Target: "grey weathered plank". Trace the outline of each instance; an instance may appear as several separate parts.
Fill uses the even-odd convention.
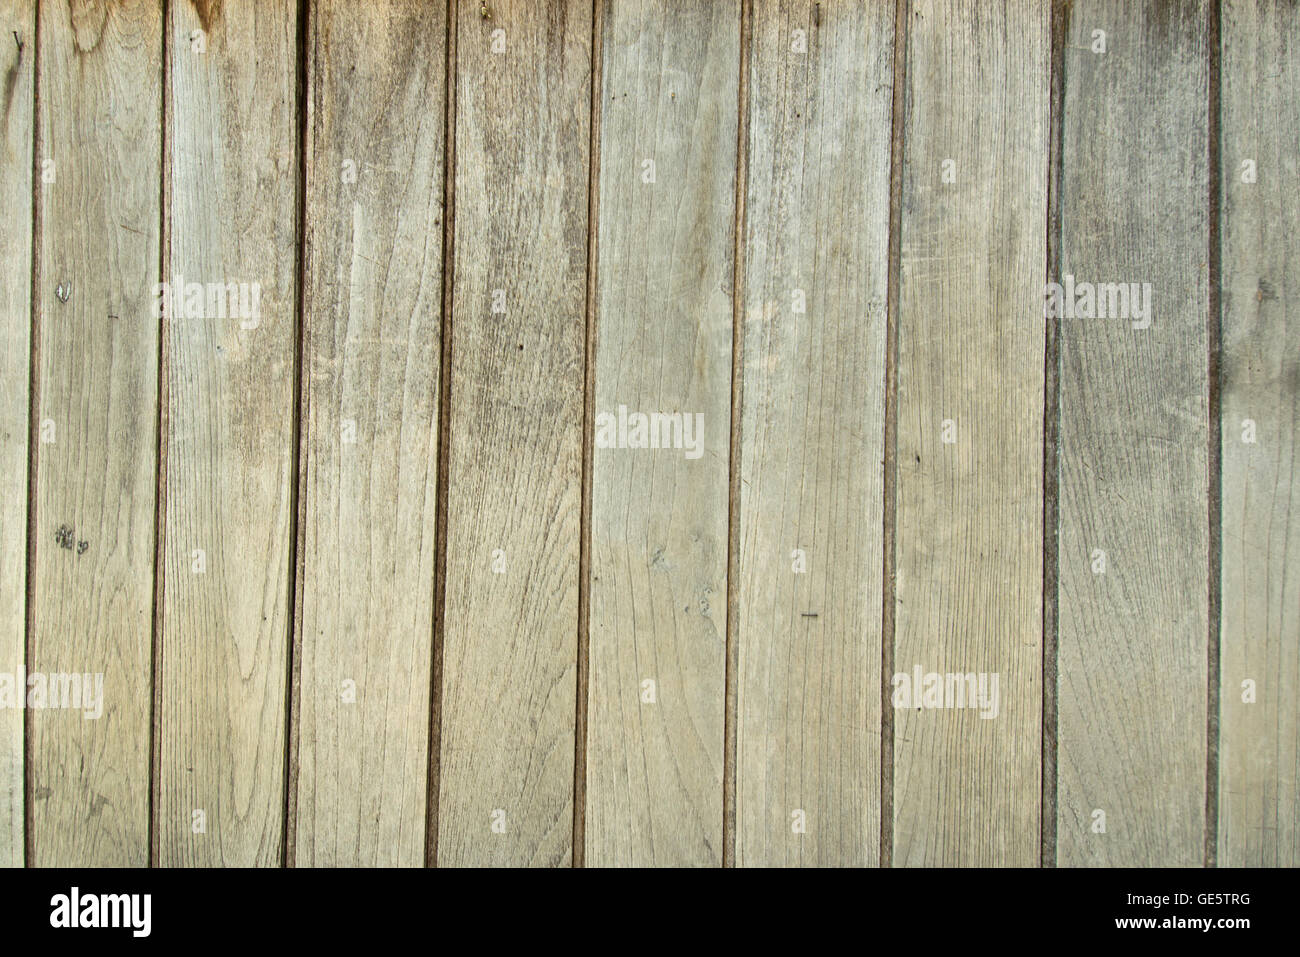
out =
[[[591,600],[586,825],[589,866],[721,864],[724,724],[734,209],[740,3],[615,0],[605,10],[603,48],[595,409],[598,416],[658,412],[682,417],[668,431],[683,448],[594,448],[591,523]],[[686,420],[703,428],[690,430],[693,449],[686,447]]]
[[[304,441],[306,475],[302,573],[295,862],[300,866],[423,865],[425,851],[436,507],[437,403],[440,367],[445,95],[445,8],[413,0],[361,5],[331,0],[313,6],[309,48],[308,186],[305,237],[307,258]]]
[[[485,19],[478,3],[458,3],[453,330],[438,860],[443,865],[557,865],[571,859],[584,364],[592,10],[586,2],[494,0]],[[494,297],[505,310],[493,314]],[[493,53],[494,33],[503,47]]]
[[[1218,854],[1219,866],[1300,866],[1300,790],[1300,717],[1296,704],[1300,691],[1300,505],[1296,500],[1300,423],[1300,345],[1294,317],[1300,302],[1300,100],[1300,12],[1296,5],[1255,0],[1229,0],[1223,5],[1221,28],[1221,183],[1222,349],[1220,362],[1222,446],[1222,586]],[[1243,700],[1247,679],[1255,683],[1253,704]]]
[[[3,79],[3,114],[0,120],[0,220],[7,225],[0,234],[0,676],[8,675],[14,683],[25,660],[27,491],[28,467],[32,233],[30,227],[32,203],[33,73],[35,42],[34,3],[29,0],[4,0],[0,7],[0,75]],[[23,756],[24,714],[15,704],[26,688],[11,685],[12,702],[0,706],[0,866],[20,866],[23,861]]]
[[[879,861],[881,604],[884,410],[894,12],[893,4],[823,3],[818,15],[807,2],[763,0],[753,7],[745,260],[745,299],[738,603],[736,862],[740,865],[874,865]],[[803,811],[803,832],[795,830],[794,811]]]
[[[1040,296],[1046,269],[1046,188],[1049,124],[1049,5],[1031,0],[992,6],[970,0],[912,3],[909,20],[898,339],[896,674],[986,674],[987,706],[931,710],[897,697],[894,722],[894,865],[1030,865],[1039,859],[1041,689],[1043,326]],[[954,182],[944,183],[945,161],[951,161]]]
[[[53,160],[56,179],[37,185],[39,386],[37,415],[43,434],[37,449],[34,609],[30,667],[33,672],[103,675],[101,718],[92,719],[75,710],[30,710],[30,861],[37,866],[147,865],[149,852],[151,644],[154,573],[159,320],[155,315],[154,287],[159,276],[161,13],[156,2],[40,5],[38,129],[42,161]]]
[[[1193,865],[1202,862],[1205,827],[1207,591],[1208,67],[1205,8],[1201,2],[1131,4],[1113,0],[1083,0],[1070,11],[1064,69],[1061,271],[1081,283],[1151,283],[1150,326],[1130,307],[1130,318],[1061,318],[1060,325],[1058,864]],[[1105,32],[1106,53],[1092,52],[1096,30]]]
[[[173,302],[165,329],[166,469],[160,681],[158,851],[162,866],[278,866],[282,839],[286,673],[291,592],[289,563],[297,293],[296,8],[290,0],[267,3],[170,5],[169,136],[165,278],[173,295],[181,284],[234,284],[238,301],[205,303]]]

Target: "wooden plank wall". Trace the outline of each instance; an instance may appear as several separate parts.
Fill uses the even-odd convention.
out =
[[[581,525],[593,12],[588,4],[514,0],[493,4],[489,17],[471,3],[458,4],[455,71],[455,265],[451,303],[451,355],[442,724],[437,864],[555,866],[572,862],[580,539]]]
[[[1300,230],[1300,14],[1282,0],[821,0],[428,0],[58,4],[0,0],[0,648],[0,865],[394,866],[1296,865],[1300,670],[1294,448],[1300,409],[1300,359],[1286,313],[1300,299],[1294,237]]]
[[[814,865],[874,865],[879,862],[882,596],[886,314],[890,196],[890,141],[880,133],[892,126],[894,9],[888,4],[826,6],[815,18],[806,3],[765,2],[754,4],[749,69],[749,121],[744,260],[745,277],[737,604],[736,861],[739,866]]]
[[[291,606],[290,545],[297,289],[296,212],[296,14],[291,2],[228,7],[173,4],[167,26],[166,219],[163,278],[170,296],[163,355],[166,403],[161,573],[162,609],[156,662],[158,734],[156,849],[161,865],[270,866],[281,859],[286,723],[285,680]],[[235,283],[239,309],[219,300],[196,314],[186,290],[190,283]]]
[[[34,228],[33,364],[37,372],[31,414],[39,422],[30,534],[27,670],[41,675],[73,674],[102,676],[102,709],[28,709],[27,860],[34,865],[146,866],[150,860],[150,816],[154,607],[157,534],[160,328],[154,292],[160,276],[163,21],[159,5],[145,1],[125,4],[41,5],[37,53],[36,156],[54,175],[39,177]]]
[[[1089,0],[1070,7],[1064,70],[1060,271],[1078,283],[1149,284],[1149,317],[1060,318],[1058,864],[1128,866],[1193,865],[1202,862],[1206,838],[1209,474],[1208,338],[1209,328],[1208,21],[1204,5],[1194,2],[1130,4],[1115,0]],[[1095,30],[1104,33],[1105,53],[1093,53]]]
[[[727,573],[733,269],[740,8],[737,2],[655,0],[645,4],[612,4],[606,11],[602,76],[595,377],[596,424],[613,434],[621,418],[658,413],[680,417],[680,445],[675,423],[649,429],[661,449],[620,448],[599,440],[593,454],[591,528],[590,690],[588,712],[586,860],[589,865],[721,865],[727,611]]]
[[[904,152],[898,352],[897,503],[894,663],[897,674],[984,673],[989,703],[977,709],[933,710],[894,699],[894,863],[902,865],[1031,865],[1039,856],[1041,690],[1043,326],[1039,296],[1046,270],[1046,212],[1049,136],[1049,8],[1032,0],[1015,0],[994,11],[979,3],[934,3],[917,0],[908,23],[908,110],[903,120]]]
[[[304,258],[303,445],[297,646],[295,650],[296,760],[291,763],[292,863],[302,866],[420,865],[424,862],[431,687],[441,335],[446,20],[443,8],[411,1],[374,8],[330,1],[312,5],[307,39],[308,81]]]
[[[29,382],[32,233],[17,225],[0,232],[0,673],[16,675],[24,664],[25,586],[27,523],[27,468],[29,425]],[[34,3],[29,0],[8,0],[0,5],[0,36],[15,39],[0,45],[0,73],[4,78],[3,118],[0,122],[0,218],[7,224],[30,223],[32,204],[33,73],[35,57]],[[14,708],[0,709],[0,866],[18,866],[23,862],[24,712]]]
[[[1223,4],[1219,168],[1221,188],[1222,346],[1220,361],[1222,471],[1219,803],[1217,850],[1221,866],[1295,866],[1300,859],[1300,720],[1295,702],[1300,691],[1300,583],[1294,570],[1300,566],[1300,503],[1297,499],[1297,433],[1300,428],[1300,345],[1292,318],[1300,298],[1300,157],[1300,99],[1300,9],[1295,4],[1232,1]]]

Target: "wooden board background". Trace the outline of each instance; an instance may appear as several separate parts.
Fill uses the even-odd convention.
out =
[[[0,706],[0,865],[1173,865],[1295,866],[1298,702],[1294,440],[1299,375],[1286,310],[1294,302],[1300,21],[1293,5],[1256,0],[1012,0],[1000,7],[963,0],[544,0],[235,2],[40,4],[0,1],[0,170],[0,692],[27,673],[104,673],[104,715]],[[1043,317],[1044,284],[1068,273],[1083,281],[1152,283],[1152,323]],[[998,714],[893,706],[894,678],[922,670],[999,674]],[[703,414],[703,450],[598,448],[596,419],[619,409]],[[156,285],[179,274],[192,281],[260,284],[258,320],[156,314]]]
[[[1072,4],[1066,39],[1062,150],[1061,273],[1088,282],[1151,283],[1151,325],[1121,318],[1060,320],[1058,864],[1125,866],[1194,865],[1203,861],[1206,820],[1208,633],[1208,337],[1209,331],[1208,26],[1204,6],[1194,2],[1140,5],[1091,0]],[[1106,33],[1106,53],[1092,53],[1093,30]]]
[[[590,663],[587,754],[586,860],[591,866],[718,865],[722,860],[724,715],[733,269],[740,5],[700,0],[611,5],[606,9],[601,118],[594,406],[598,415],[676,413],[700,424],[696,449],[597,448],[592,452]]]
[[[1222,511],[1222,600],[1219,765],[1218,863],[1222,866],[1295,866],[1300,859],[1300,790],[1300,720],[1295,702],[1300,689],[1300,505],[1297,499],[1297,432],[1300,428],[1300,345],[1295,334],[1295,309],[1300,300],[1300,101],[1300,8],[1265,2],[1226,2],[1222,22],[1222,112],[1219,149],[1222,214],[1219,236],[1223,268],[1221,383]],[[1245,701],[1247,680],[1255,682],[1254,703]]]
[[[0,3],[0,35],[7,39],[0,47],[0,76],[4,77],[2,118],[0,122],[0,218],[8,225],[0,236],[0,673],[15,674],[23,664],[26,606],[25,590],[29,416],[29,378],[32,233],[20,225],[31,221],[33,70],[35,55],[35,4],[26,0]],[[24,837],[24,713],[7,708],[0,712],[0,866],[18,866],[23,863]]]
[[[493,4],[489,19],[473,4],[461,3],[457,13],[455,223],[456,260],[453,280],[446,590],[437,864],[555,866],[572,860],[580,530],[582,475],[592,39],[592,9],[584,3],[513,1]],[[492,312],[495,296],[505,312]]]
[[[425,859],[432,654],[441,332],[446,23],[440,7],[412,1],[359,6],[340,1],[313,5],[306,51],[311,64],[307,139],[304,333],[303,490],[295,697],[296,779],[292,784],[293,863],[303,866],[420,866]]]
[[[812,865],[875,865],[880,857],[880,699],[886,316],[890,198],[890,142],[881,132],[891,128],[894,11],[890,5],[829,5],[815,18],[807,3],[765,2],[754,4],[749,69],[749,119],[746,203],[742,456],[740,464],[736,782],[736,861],[739,866]],[[803,811],[805,830],[795,831],[794,812]]]
[[[155,823],[161,865],[265,866],[281,862],[286,727],[285,680],[291,604],[290,546],[297,286],[296,18],[292,4],[281,2],[230,7],[173,5],[169,23],[167,221],[163,276],[171,291],[184,282],[245,284],[249,308],[233,317],[231,308],[169,314],[164,351],[167,402],[160,645],[158,649],[158,803]]]
[[[160,271],[162,18],[158,4],[142,0],[126,4],[41,5],[36,124],[39,158],[53,162],[54,181],[39,183],[35,227],[36,392],[32,410],[44,434],[34,447],[36,476],[28,556],[33,565],[27,665],[29,672],[103,675],[102,715],[95,720],[76,710],[28,710],[27,860],[34,865],[146,866],[150,858],[149,814],[155,576],[160,324],[153,295]]]
[[[899,865],[1031,865],[1039,858],[1041,673],[1043,331],[1039,296],[1046,270],[1046,186],[1048,170],[1050,25],[1047,6],[1027,0],[994,12],[976,3],[914,3],[908,26],[908,105],[904,125],[904,167],[898,325],[897,504],[894,663],[896,672],[998,674],[998,711],[896,708],[894,728],[894,864]]]

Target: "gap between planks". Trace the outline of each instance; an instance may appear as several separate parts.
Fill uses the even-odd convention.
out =
[[[741,434],[743,425],[744,287],[746,208],[748,172],[749,104],[749,75],[752,38],[752,0],[742,0],[740,14],[737,145],[734,200],[730,440],[728,468],[728,516],[724,698],[723,823],[722,867],[735,867],[736,819],[737,669],[739,652],[737,647],[740,477]]]
[[[162,729],[162,641],[164,608],[168,445],[166,438],[170,429],[168,379],[167,319],[164,314],[158,320],[155,456],[154,583],[151,613],[150,660],[150,724],[148,738],[148,763],[150,778],[147,813],[148,855],[150,868],[160,866],[160,825],[158,814],[161,798],[161,776],[159,742]],[[172,37],[169,0],[163,0],[161,16],[161,70],[159,180],[159,280],[168,275],[171,255],[171,207],[172,173],[168,159],[174,138],[171,90]]]
[[[302,541],[305,530],[307,456],[301,453],[306,437],[302,431],[310,396],[309,372],[303,361],[308,345],[306,305],[310,266],[306,224],[307,185],[309,181],[312,75],[309,65],[313,38],[313,9],[308,0],[298,0],[296,41],[298,113],[298,193],[296,207],[298,244],[296,268],[297,284],[293,368],[295,404],[292,417],[292,441],[290,475],[289,603],[290,607],[286,673],[285,765],[281,847],[283,867],[295,867],[297,816],[298,750],[300,729],[301,635],[305,552]]]
[[[1217,867],[1219,784],[1220,663],[1222,580],[1222,498],[1220,361],[1222,324],[1220,225],[1221,203],[1220,158],[1221,87],[1221,0],[1211,0],[1207,6],[1208,86],[1207,120],[1208,248],[1207,413],[1208,417],[1207,588],[1207,700],[1204,867]]]
[[[41,250],[38,233],[40,218],[40,191],[35,185],[40,166],[42,144],[39,118],[41,102],[41,57],[40,0],[35,0],[32,13],[33,34],[30,40],[33,52],[32,149],[32,190],[30,236],[31,240],[31,284],[29,308],[29,398],[28,411],[26,568],[23,652],[25,668],[30,666],[33,657],[33,640],[35,607],[36,553],[35,548],[37,519],[35,503],[37,471],[40,395],[40,304]],[[23,755],[23,838],[22,859],[24,868],[32,867],[32,818],[28,810],[33,805],[32,754],[31,726],[25,709],[22,713]]]
[[[425,867],[436,867],[438,844],[438,815],[440,794],[443,660],[443,637],[445,633],[445,608],[449,478],[450,418],[451,412],[452,310],[454,286],[455,152],[458,20],[455,0],[447,0],[446,11],[444,101],[444,141],[442,315],[438,415],[437,498],[435,517],[435,558],[433,623],[426,807]]]
[[[601,110],[603,75],[603,0],[592,0],[588,190],[587,279],[584,318],[584,380],[579,552],[578,632],[577,639],[573,829],[571,867],[585,867],[586,781],[590,660],[590,585],[593,460],[592,437],[594,433],[595,401],[595,360],[597,340],[597,287]]]
[[[1046,319],[1044,354],[1043,519],[1042,684],[1042,743],[1040,833],[1041,838],[1040,867],[1055,867],[1057,832],[1057,658],[1059,539],[1058,527],[1060,406],[1060,320]],[[1046,237],[1046,284],[1054,281],[1061,272],[1061,190],[1063,179],[1063,143],[1064,61],[1070,5],[1068,0],[1053,0],[1051,19],[1051,54],[1049,104],[1049,157]]]
[[[898,319],[900,297],[902,192],[905,129],[904,110],[907,75],[907,44],[910,7],[908,0],[896,0],[891,106],[890,202],[888,249],[883,485],[881,693],[880,760],[880,814],[879,867],[892,867],[893,827],[894,731],[892,696],[892,676],[894,667],[897,504]]]

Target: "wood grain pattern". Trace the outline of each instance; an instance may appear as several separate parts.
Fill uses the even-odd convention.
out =
[[[1222,586],[1218,865],[1295,867],[1300,864],[1300,714],[1300,503],[1297,499],[1300,416],[1300,347],[1294,316],[1300,304],[1300,105],[1300,10],[1296,5],[1258,0],[1231,0],[1223,4],[1221,34],[1221,150],[1222,350],[1220,363],[1222,443]],[[1254,703],[1243,701],[1247,679],[1255,683]]]
[[[613,0],[604,19],[595,409],[598,417],[658,413],[681,416],[667,425],[669,439],[682,447],[639,448],[597,447],[593,450],[591,588],[587,792],[587,865],[718,866],[722,856],[722,790],[726,631],[728,452],[730,433],[733,249],[740,3]]]
[[[438,864],[444,865],[556,865],[570,862],[572,850],[579,543],[581,492],[592,24],[589,3],[493,1],[488,19],[476,3],[458,3],[453,334]]]
[[[441,6],[408,0],[363,6],[332,0],[314,6],[309,45],[310,93],[307,216],[306,375],[306,481],[295,859],[299,866],[421,866],[424,861],[433,618],[441,303],[446,14]]]
[[[1295,507],[1300,351],[1288,312],[1300,305],[1300,6],[1289,0],[374,0],[0,2],[0,866],[78,866],[876,866],[1294,866],[1300,863],[1300,510]]]
[[[881,603],[884,410],[894,12],[892,4],[824,3],[817,18],[804,1],[766,0],[755,4],[750,74],[739,570],[736,862],[742,866],[867,866],[879,861]],[[804,830],[796,831],[792,814],[802,810]]]
[[[102,714],[97,720],[72,709],[30,710],[29,853],[33,865],[147,866],[149,835],[152,610],[154,591],[159,324],[153,295],[160,268],[160,115],[162,20],[156,2],[94,3],[40,5],[38,125],[42,157],[55,162],[56,181],[39,183],[37,307],[39,345],[38,410],[43,436],[37,447],[34,604],[29,669],[44,674],[102,675]]]
[[[1043,326],[1040,297],[1046,268],[1046,187],[1049,122],[1049,5],[1026,0],[991,7],[968,0],[917,0],[910,10],[898,344],[896,673],[986,675],[984,706],[929,710],[922,701],[894,698],[894,865],[1032,865],[1039,857],[1041,687]]]
[[[189,297],[171,303],[166,328],[167,427],[159,741],[158,859],[163,866],[268,866],[280,862],[283,821],[286,669],[291,589],[289,562],[297,292],[296,14],[290,0],[215,6],[203,19],[193,4],[170,5],[168,234],[163,274],[173,297],[214,282],[222,293],[196,314]]]
[[[1205,7],[1199,2],[1131,4],[1113,0],[1075,2],[1067,32],[1063,132],[1061,270],[1079,283],[1151,283],[1149,326],[1130,308],[1130,317],[1060,319],[1060,477],[1058,861],[1059,865],[1192,866],[1204,860],[1208,601],[1208,400],[1207,355],[1208,285],[1208,66]],[[1106,32],[1106,53],[1092,53],[1095,29]],[[1094,832],[1097,810],[1105,813],[1105,833]]]
[[[0,116],[0,220],[6,224],[0,235],[0,675],[17,676],[25,661],[26,563],[31,303],[32,233],[30,228],[32,209],[33,72],[35,44],[34,4],[29,0],[3,0],[0,9],[0,75],[3,79],[3,112]],[[24,712],[18,708],[0,707],[0,867],[22,866],[24,841]],[[14,694],[25,694],[25,689],[14,688]]]

